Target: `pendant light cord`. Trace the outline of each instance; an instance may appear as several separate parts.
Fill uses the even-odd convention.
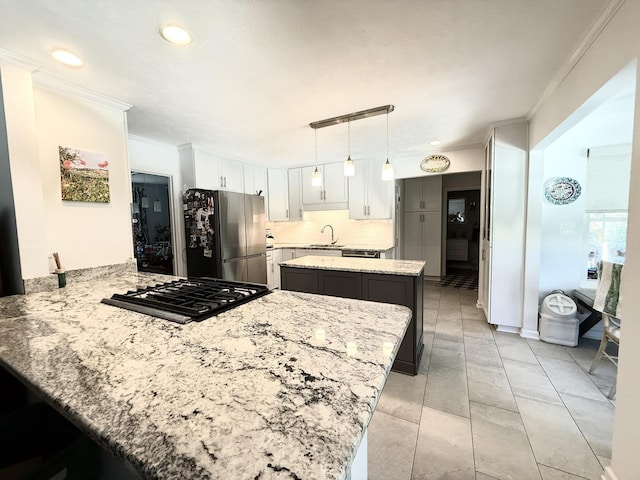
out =
[[[348,157],[350,160],[350,120],[349,118],[348,125]]]
[[[389,149],[389,130],[388,113],[387,111],[386,118],[386,134],[387,140],[386,145],[387,161],[388,163],[388,159],[389,153],[388,155]]]
[[[317,147],[317,129],[314,129],[315,139],[315,161],[316,171],[317,169],[318,160]]]

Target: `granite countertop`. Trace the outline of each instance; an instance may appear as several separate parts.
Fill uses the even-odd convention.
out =
[[[277,291],[202,322],[182,325],[98,303],[103,297],[172,278],[148,274],[127,274],[71,284],[57,291],[0,298],[0,364],[32,386],[52,405],[100,443],[146,478],[344,479],[367,426],[412,314],[409,309],[399,306],[291,292]]]
[[[279,263],[280,266],[314,269],[348,271],[387,274],[392,274],[404,276],[417,276],[422,274],[426,262],[422,261],[404,260],[339,257],[311,256],[303,257],[285,261]]]
[[[359,250],[375,252],[385,252],[395,247],[393,245],[381,245],[377,246],[353,244],[347,244],[337,243],[336,245],[324,244],[293,244],[273,243],[269,249],[281,249],[285,248],[308,249],[320,249],[343,250]]]

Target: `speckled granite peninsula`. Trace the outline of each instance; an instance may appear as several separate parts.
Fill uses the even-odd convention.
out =
[[[328,270],[361,272],[407,276],[416,276],[421,275],[425,266],[425,261],[382,259],[376,259],[341,257],[309,256],[305,256],[295,259],[282,262],[279,265],[289,267]]]
[[[280,263],[282,288],[286,290],[366,300],[408,306],[412,311],[412,317],[393,365],[393,370],[414,375],[417,374],[423,348],[423,274],[425,261],[319,256],[306,256]]]
[[[84,431],[146,478],[251,479],[258,478],[345,479],[411,316],[406,307],[288,292],[277,291],[204,321],[182,325],[98,303],[104,297],[170,278],[148,274],[126,274],[67,285],[63,290],[0,298],[0,363],[34,389]]]

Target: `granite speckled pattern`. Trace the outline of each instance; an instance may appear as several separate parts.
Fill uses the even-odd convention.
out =
[[[146,478],[343,479],[368,424],[410,318],[411,310],[398,306],[290,292],[277,291],[202,322],[182,325],[98,303],[102,297],[173,278],[149,274],[121,274],[68,286],[58,291],[0,298],[0,363],[39,391],[48,402]]]
[[[121,264],[116,264],[89,268],[70,270],[66,271],[66,277],[67,283],[72,283],[90,280],[105,276],[126,273],[135,273],[137,269],[136,261],[132,260]],[[24,280],[25,293],[35,293],[54,290],[59,288],[57,276],[53,273],[45,277],[38,277]]]
[[[426,262],[422,261],[360,258],[344,257],[306,256],[290,260],[284,261],[279,263],[280,266],[314,269],[347,271],[373,273],[407,276],[417,276],[422,274]]]

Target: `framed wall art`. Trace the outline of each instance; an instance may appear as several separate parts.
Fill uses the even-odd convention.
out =
[[[72,148],[59,146],[59,157],[61,184],[61,199],[67,201],[109,203],[110,201],[108,160],[105,154],[90,152]]]

